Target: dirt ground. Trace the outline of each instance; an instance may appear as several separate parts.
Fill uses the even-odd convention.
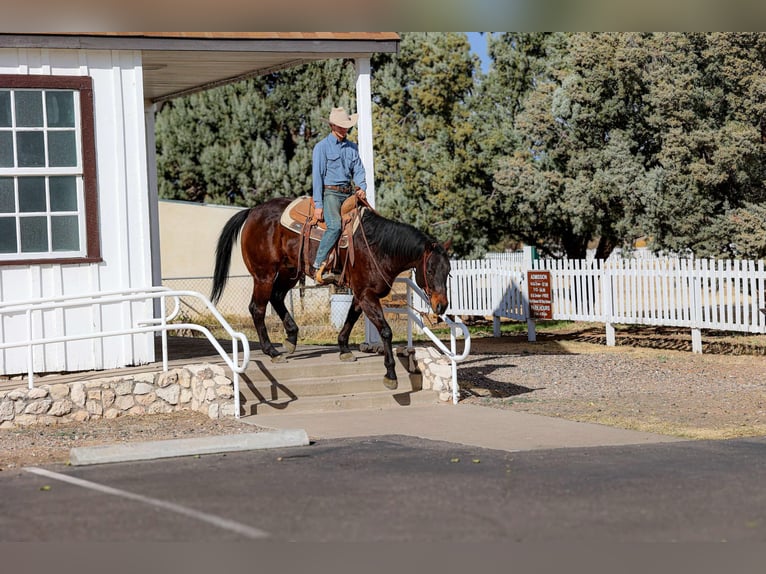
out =
[[[686,330],[638,328],[617,332],[617,346],[607,348],[602,327],[576,328],[538,335],[536,343],[527,342],[526,335],[473,339],[471,355],[459,368],[462,402],[689,438],[712,439],[766,435],[766,362],[762,337],[734,337],[718,334],[703,336],[703,354],[691,353],[691,334]]]
[[[703,336],[704,354],[692,354],[689,332],[644,328],[619,331],[615,347],[605,347],[603,327],[578,326],[538,334],[537,342],[527,343],[526,335],[473,338],[471,354],[458,369],[462,402],[531,413],[698,439],[715,439],[766,434],[766,342],[757,337]],[[85,423],[0,430],[0,471],[55,462],[66,463],[71,447],[257,431],[257,427],[233,419],[213,420],[192,411],[172,414],[90,421]]]

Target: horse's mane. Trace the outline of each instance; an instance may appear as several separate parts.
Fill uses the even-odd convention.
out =
[[[362,221],[364,232],[370,245],[387,254],[412,260],[421,257],[426,246],[437,242],[434,238],[409,224],[387,219],[372,211],[366,210],[363,216]]]

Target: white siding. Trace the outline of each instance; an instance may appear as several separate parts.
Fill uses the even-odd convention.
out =
[[[3,303],[64,294],[74,294],[150,286],[152,282],[148,182],[147,175],[141,54],[137,51],[103,51],[0,48],[0,74],[88,75],[93,78],[96,150],[100,227],[101,263],[73,265],[0,266],[0,299]],[[151,335],[111,337],[103,341],[88,340],[46,346],[35,351],[34,368],[35,372],[69,371],[111,368],[154,361],[153,339]],[[85,332],[100,328],[112,330],[134,326],[137,320],[152,317],[152,304],[140,302],[48,312],[36,320],[35,334],[49,336]],[[26,352],[23,348],[0,352],[0,372],[8,374],[26,371]],[[10,317],[1,322],[0,335],[5,341],[26,339],[26,326],[21,317]]]

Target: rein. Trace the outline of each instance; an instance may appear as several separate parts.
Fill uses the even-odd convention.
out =
[[[425,248],[430,249],[427,254],[424,251],[423,263],[424,291],[427,296],[430,299],[432,291],[428,282],[427,273],[427,265],[437,243],[435,242]],[[387,281],[375,257],[370,257],[377,272],[383,279],[386,285],[392,290],[394,286]],[[364,225],[360,223],[359,227],[367,250],[372,256],[372,251],[370,247],[369,242],[364,229]],[[430,313],[418,311],[411,304],[407,303],[407,307],[422,316],[430,317]],[[364,199],[359,198],[359,202],[361,203],[377,215],[377,211]]]

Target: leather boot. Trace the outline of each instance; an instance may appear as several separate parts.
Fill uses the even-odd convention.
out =
[[[326,274],[325,271],[326,262],[323,262],[318,269],[316,267],[312,266],[313,277],[317,285],[325,285],[329,283],[336,284],[337,276],[331,272]]]

